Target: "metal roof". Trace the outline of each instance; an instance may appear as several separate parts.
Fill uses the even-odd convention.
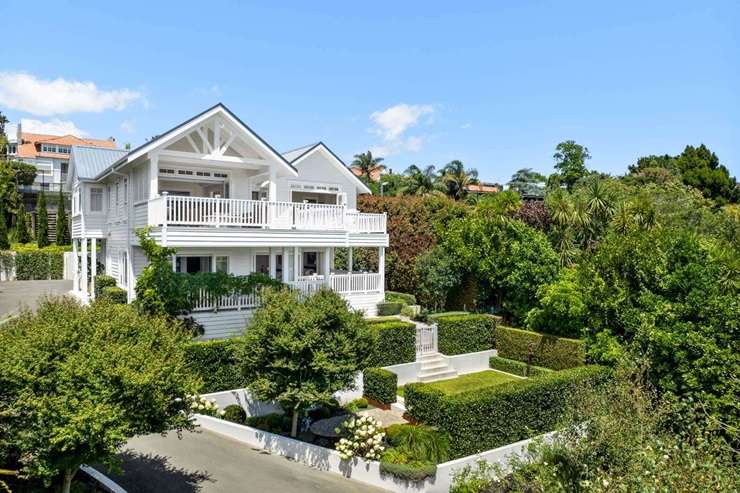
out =
[[[130,151],[122,149],[114,149],[97,147],[74,145],[72,147],[70,161],[74,163],[77,175],[79,179],[93,179],[113,163],[125,156]]]
[[[306,153],[309,150],[315,147],[321,143],[318,142],[307,145],[281,153],[284,158],[290,163],[291,163],[299,157]]]

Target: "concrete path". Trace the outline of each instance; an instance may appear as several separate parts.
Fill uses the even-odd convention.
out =
[[[0,321],[1,321],[15,314],[24,306],[34,310],[37,305],[37,301],[43,296],[49,294],[56,295],[65,294],[72,289],[72,280],[52,280],[50,281],[14,281],[0,282]]]
[[[380,493],[384,491],[349,480],[335,474],[317,470],[279,456],[272,455],[253,449],[246,445],[204,430],[184,434],[180,440],[174,432],[163,437],[159,435],[148,435],[130,440],[121,458],[124,473],[120,475],[108,474],[111,478],[130,493],[158,492],[163,493],[198,492],[265,492],[288,493],[323,493],[336,492],[359,493]]]

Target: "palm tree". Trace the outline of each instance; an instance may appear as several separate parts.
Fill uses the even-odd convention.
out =
[[[447,195],[456,200],[464,199],[468,192],[467,188],[469,185],[478,183],[478,171],[474,168],[466,170],[462,162],[458,160],[453,160],[444,167],[442,171],[443,172],[442,179],[447,189]]]
[[[404,195],[417,195],[421,196],[439,193],[440,184],[438,175],[433,165],[429,165],[422,170],[416,165],[410,165],[404,172],[406,184],[401,190]]]
[[[373,157],[372,153],[369,149],[367,152],[354,155],[354,159],[350,166],[357,168],[361,171],[361,176],[366,177],[369,181],[371,178],[371,174],[384,167],[379,164],[383,161],[383,158],[377,157]]]

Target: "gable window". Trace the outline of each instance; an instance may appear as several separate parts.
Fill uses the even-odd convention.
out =
[[[90,187],[90,212],[103,212],[103,187]]]

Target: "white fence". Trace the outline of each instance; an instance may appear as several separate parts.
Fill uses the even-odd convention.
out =
[[[386,215],[354,212],[349,212],[345,206],[337,205],[213,198],[208,197],[170,196],[165,193],[163,196],[150,200],[148,206],[148,217],[151,225],[192,226],[211,226],[215,227],[228,226],[283,229],[314,230],[336,230],[363,233],[386,233]]]
[[[207,294],[205,290],[202,289],[193,305],[193,311],[199,311],[222,310],[235,309],[239,310],[244,309],[252,309],[257,308],[260,304],[260,298],[258,293],[246,294],[240,294],[226,295],[219,298],[217,300]]]

